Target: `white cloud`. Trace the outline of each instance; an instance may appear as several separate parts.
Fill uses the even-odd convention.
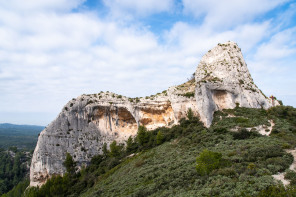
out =
[[[166,33],[167,42],[174,45],[178,48],[182,48],[182,51],[186,51],[187,54],[194,55],[198,54],[200,55],[204,53],[214,46],[218,43],[222,43],[231,40],[237,42],[243,50],[243,52],[247,52],[253,49],[256,44],[260,42],[266,35],[270,28],[269,22],[246,24],[240,25],[235,28],[231,30],[221,31],[214,31],[210,28],[207,28],[203,26],[193,26],[184,22],[180,22],[176,23],[172,29]]]
[[[246,22],[256,17],[257,16],[275,8],[275,7],[280,5],[290,0],[260,0],[262,1],[254,0],[225,0],[221,1],[211,0],[203,1],[205,0],[182,0],[184,7],[184,12],[192,15],[197,18],[204,17],[205,23],[206,24],[212,27],[222,27],[224,28],[239,24],[243,22]]]
[[[275,61],[274,60],[288,57],[292,55],[296,55],[296,41],[292,38],[296,38],[296,28],[291,28],[280,32],[272,36],[270,40],[268,42],[264,43],[258,47],[257,53],[255,58],[258,60],[267,59],[271,61]]]
[[[40,1],[33,5],[33,0],[29,1],[28,5],[16,5],[19,1],[14,0],[6,3],[0,2],[0,13],[0,106],[1,112],[13,112],[17,113],[26,112],[43,112],[56,115],[67,101],[84,93],[94,93],[107,90],[130,96],[144,96],[158,92],[185,81],[195,70],[201,56],[218,43],[233,40],[239,44],[251,65],[256,77],[260,75],[261,70],[254,69],[255,58],[262,64],[266,62],[268,50],[280,48],[292,53],[295,47],[291,41],[295,35],[295,29],[287,30],[273,36],[271,41],[262,43],[255,55],[251,52],[267,37],[274,33],[267,34],[266,32],[274,32],[272,22],[268,21],[255,23],[251,21],[246,23],[240,23],[234,28],[216,31],[205,21],[200,25],[189,24],[185,21],[181,22],[176,21],[172,28],[168,28],[164,34],[156,34],[136,20],[123,22],[108,15],[103,18],[87,11],[74,13],[69,11],[82,3],[82,1],[52,1],[46,0],[43,5]],[[115,1],[108,1],[112,12],[129,13],[146,17],[150,14],[168,11],[174,6],[170,0],[162,1]],[[279,63],[272,66],[278,69]],[[51,121],[54,117],[47,119]],[[207,13],[212,13],[211,9]]]
[[[163,12],[167,12],[171,10],[173,8],[174,4],[174,0],[160,0],[162,1],[156,0],[142,0],[138,1],[130,0],[103,0],[106,6],[110,8],[112,14],[116,16],[133,15],[142,16],[146,16],[152,14]]]
[[[86,0],[24,0],[26,1],[20,0],[11,0],[7,1],[3,0],[1,1],[0,2],[0,7],[4,9],[5,10],[13,11],[17,11],[21,13],[35,12],[54,11],[68,11],[75,8],[83,3]]]

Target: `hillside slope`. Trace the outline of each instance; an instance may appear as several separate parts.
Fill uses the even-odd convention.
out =
[[[249,109],[243,108],[237,108],[234,110],[226,110],[215,114],[215,124],[209,129],[198,130],[194,129],[194,124],[186,126],[183,131],[185,134],[178,137],[178,138],[150,150],[142,153],[127,161],[118,167],[111,173],[100,177],[94,187],[85,192],[82,196],[86,197],[95,196],[226,196],[255,196],[261,191],[276,183],[272,176],[273,175],[288,169],[294,158],[285,152],[284,148],[295,147],[296,132],[295,128],[296,118],[296,110],[291,108],[294,114],[293,116],[288,118],[283,115],[289,111],[286,108],[282,111],[275,108],[268,113],[264,110]],[[200,176],[195,169],[196,163],[196,157],[205,149],[221,153],[222,157],[227,163],[226,165],[213,171],[207,176]],[[270,136],[259,135],[253,128],[253,132],[244,133],[241,129],[255,127],[261,125],[268,124],[269,117],[277,122]],[[228,130],[234,127],[240,131],[232,132]],[[277,110],[281,115],[273,116]],[[192,128],[190,132],[185,130]]]
[[[285,151],[289,149],[296,149],[296,111],[293,107],[279,106],[268,110],[244,108],[225,109],[214,114],[213,124],[210,128],[206,128],[191,114],[187,113],[187,120],[182,119],[179,125],[168,128],[163,127],[146,133],[141,126],[138,132],[138,137],[128,142],[126,147],[112,143],[109,151],[105,150],[104,154],[94,157],[89,166],[81,170],[78,174],[74,174],[69,171],[64,177],[55,176],[39,189],[30,188],[24,196],[81,196],[85,197],[102,196],[225,196],[271,196],[272,192],[283,192],[286,196],[288,191],[296,196],[296,173],[288,168],[293,162],[293,156]],[[218,165],[205,174],[201,174],[196,167],[197,163],[196,158],[207,152],[220,156]],[[290,181],[291,188],[287,189],[279,186],[280,182],[274,179],[273,175],[286,171],[285,178]],[[258,134],[264,127],[266,134],[271,127],[270,136]]]

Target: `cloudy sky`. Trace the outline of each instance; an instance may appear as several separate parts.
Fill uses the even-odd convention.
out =
[[[47,0],[0,0],[0,122],[46,125],[52,121],[58,114],[67,101],[84,93],[95,93],[107,90],[131,97],[151,95],[164,90],[171,86],[185,82],[196,69],[199,61],[204,54],[218,43],[222,43],[231,40],[237,42],[241,48],[248,66],[256,84],[267,95],[273,94],[287,105],[292,105],[296,108],[296,1],[286,0],[206,0]]]

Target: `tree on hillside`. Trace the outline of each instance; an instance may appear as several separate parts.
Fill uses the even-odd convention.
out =
[[[106,158],[107,157],[109,153],[108,149],[107,148],[107,143],[104,143],[102,148],[103,154]]]
[[[162,132],[160,131],[159,130],[156,137],[156,141],[157,145],[158,145],[162,144],[164,140],[164,136]]]
[[[76,163],[73,159],[71,155],[68,153],[66,153],[66,158],[63,164],[65,166],[66,170],[69,174],[74,174],[76,170],[75,167],[76,169]]]
[[[143,147],[145,143],[147,143],[149,139],[148,132],[147,134],[147,129],[143,126],[139,126],[137,134],[137,139],[136,137],[138,144],[139,142],[139,145]]]
[[[110,145],[110,156],[112,157],[116,157],[120,155],[122,148],[122,146],[121,145],[117,145],[117,142],[114,140]]]
[[[136,144],[131,136],[130,136],[126,142],[126,151],[127,153],[131,153],[137,150],[138,146],[137,147],[137,142]]]
[[[192,120],[194,118],[194,114],[191,108],[189,108],[186,115],[187,115],[188,120]]]

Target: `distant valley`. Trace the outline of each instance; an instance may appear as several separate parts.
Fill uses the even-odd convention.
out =
[[[44,128],[44,126],[28,125],[19,125],[6,123],[2,123],[1,125],[0,123],[0,148],[6,149],[12,146],[15,146],[22,149],[34,149],[36,145],[38,137],[38,135]]]

